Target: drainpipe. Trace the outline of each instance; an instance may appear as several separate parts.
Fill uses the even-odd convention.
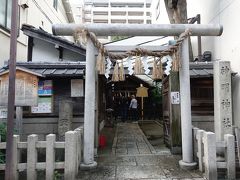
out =
[[[198,61],[201,61],[202,59],[202,53],[201,40],[201,36],[198,36]],[[197,24],[201,24],[201,18],[199,13],[196,17],[197,21]]]
[[[74,23],[74,19],[71,7],[69,0],[62,0],[63,5],[66,12],[67,17],[69,22],[72,23]]]

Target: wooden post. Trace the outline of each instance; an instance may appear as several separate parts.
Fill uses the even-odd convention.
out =
[[[13,168],[12,166],[13,170],[13,180],[18,180],[18,169],[19,157],[18,142],[20,141],[20,137],[18,135],[14,135],[13,138],[13,158],[12,156],[13,160]]]
[[[34,134],[33,135],[29,135],[27,141],[27,180],[36,180],[37,178],[36,168],[37,158],[37,154],[36,143],[38,140],[38,136]]]
[[[77,157],[76,159],[77,151],[77,147],[76,143],[77,139],[77,134],[73,131],[69,131],[65,133],[65,157],[64,174],[64,179],[67,180],[75,180],[76,172],[76,163]]]
[[[236,168],[235,151],[235,139],[233,135],[227,134],[225,135],[224,136],[224,140],[226,143],[225,153],[225,157],[227,165],[227,176],[228,180],[232,180],[236,179]]]
[[[49,134],[48,136],[47,134],[46,141],[46,180],[50,180],[54,179],[55,162],[55,145],[56,135],[54,134]]]
[[[205,171],[206,178],[210,180],[217,180],[217,171],[216,154],[216,137],[214,133],[210,132],[204,132],[203,136],[204,152]]]
[[[144,107],[143,108],[144,103],[144,100],[142,96],[141,99],[141,113],[142,119],[143,121],[144,111],[143,113]]]

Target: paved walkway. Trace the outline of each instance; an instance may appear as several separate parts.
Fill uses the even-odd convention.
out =
[[[186,179],[203,180],[202,174],[197,171],[188,171],[180,169],[178,163],[180,156],[173,156],[167,151],[160,153],[155,151],[142,132],[137,123],[120,123],[117,127],[113,143],[112,149],[112,153],[98,156],[96,159],[98,163],[98,167],[95,169],[87,171],[80,171],[79,175],[79,179],[90,180],[124,180],[131,179],[138,180],[136,179],[159,180]]]

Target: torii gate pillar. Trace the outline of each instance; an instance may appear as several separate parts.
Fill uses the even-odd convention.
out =
[[[194,169],[198,163],[194,162],[193,162],[192,131],[191,105],[190,79],[189,70],[189,38],[185,38],[182,44],[181,51],[181,66],[179,70],[180,85],[181,113],[181,121],[182,141],[182,160],[179,161],[179,164],[182,169]]]
[[[95,72],[96,62],[95,57],[95,53],[92,53],[95,51],[95,47],[93,43],[90,38],[87,38],[86,53],[86,61],[85,82],[85,95],[84,116],[84,124],[83,151],[83,163],[81,164],[81,168],[84,169],[89,169],[93,168],[97,166],[97,164],[94,160],[94,152],[95,122],[95,101],[96,97],[95,88],[96,84],[95,83],[96,79],[94,78],[96,77]]]

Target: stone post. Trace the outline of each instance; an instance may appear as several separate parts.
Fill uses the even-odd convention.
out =
[[[22,125],[23,121],[22,123],[23,119],[23,107],[16,107],[16,128],[20,137],[21,140],[22,132]]]
[[[180,89],[181,109],[181,120],[182,140],[182,158],[183,158],[179,163],[180,167],[184,169],[193,169],[196,167],[197,163],[193,161],[193,152],[192,131],[192,127],[191,110],[191,106],[190,85],[189,64],[189,38],[184,39],[184,40],[182,44],[181,55],[181,67],[179,71],[180,83]]]
[[[55,162],[55,145],[56,135],[54,134],[49,134],[48,136],[47,134],[46,141],[46,180],[50,180],[54,179]]]
[[[236,179],[236,167],[235,150],[235,139],[233,135],[227,134],[225,135],[224,136],[224,140],[226,143],[225,153],[225,157],[227,165],[227,174],[228,180],[232,180]]]
[[[203,130],[198,130],[197,132],[198,148],[197,152],[198,160],[199,171],[203,172],[204,165],[203,158],[204,154],[203,149],[203,140],[202,142],[203,137],[203,133],[206,131]]]
[[[71,130],[72,125],[73,113],[73,108],[72,101],[68,100],[61,100],[59,103],[59,113],[58,130],[59,140],[62,141],[64,141],[64,137],[66,132]]]
[[[75,180],[77,175],[76,173],[77,157],[76,159],[77,151],[77,133],[73,131],[67,131],[65,135],[65,157],[64,174],[64,179],[67,180]]]
[[[27,180],[36,180],[37,178],[36,164],[37,162],[37,153],[36,144],[38,140],[38,136],[34,134],[30,135],[29,134],[27,141]]]
[[[90,39],[88,37],[87,41],[86,52],[86,63],[85,84],[85,95],[84,116],[84,137],[83,142],[84,140],[83,163],[81,164],[81,168],[91,168],[96,167],[97,163],[94,160],[94,145],[95,125],[95,100],[96,96],[95,91],[96,90],[95,85],[95,76],[96,78],[95,72],[96,66],[95,53],[95,49],[94,45]]]
[[[217,171],[216,154],[216,137],[214,133],[210,132],[204,132],[203,136],[204,150],[204,154],[205,172],[206,178],[210,180],[217,180]]]
[[[231,89],[231,73],[230,62],[226,61],[215,61],[214,64],[214,122],[216,137],[217,141],[223,141],[224,139],[224,134],[233,134],[232,121],[232,110]]]
[[[13,176],[13,180],[18,180],[18,169],[19,157],[19,153],[18,144],[20,140],[20,136],[18,135],[14,135],[13,138],[13,168],[12,166],[13,170],[13,174],[14,172]]]

